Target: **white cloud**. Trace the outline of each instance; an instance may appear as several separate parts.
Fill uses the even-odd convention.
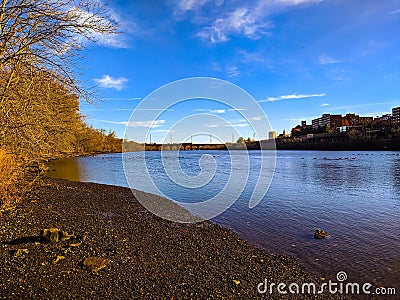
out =
[[[192,111],[203,112],[207,112],[217,114],[223,114],[227,112],[229,110],[223,109],[209,109],[197,108],[199,109],[195,109]]]
[[[333,56],[325,55],[320,55],[319,59],[319,63],[323,65],[328,64],[333,64],[340,63],[341,61],[332,57]]]
[[[134,110],[141,111],[163,111],[161,112],[170,111],[175,111],[174,109],[162,108],[138,108]]]
[[[230,68],[229,66],[227,73],[228,73],[228,77],[235,77],[240,75],[240,73],[239,69],[235,66],[231,66]]]
[[[120,97],[122,98],[104,98],[101,100],[108,101],[126,101],[139,100],[142,98],[136,97],[128,98],[124,98]]]
[[[263,120],[263,117],[261,116],[255,116],[257,117],[252,117],[248,119],[251,121],[259,121]]]
[[[129,80],[123,77],[118,78],[114,78],[108,75],[103,75],[103,77],[98,79],[94,79],[94,80],[100,87],[105,88],[112,88],[118,91],[123,90],[121,89],[125,88],[125,83]]]
[[[275,2],[279,4],[290,6],[293,6],[308,3],[318,3],[323,1],[321,0],[276,0]]]
[[[266,97],[268,98],[264,100],[260,100],[257,102],[272,102],[282,100],[298,99],[316,97],[322,97],[326,95],[325,93],[322,93],[318,94],[294,94],[284,95],[276,97]]]
[[[225,109],[218,109],[214,110],[210,110],[210,113],[223,114],[227,112]]]
[[[175,13],[182,13],[193,10],[198,9],[207,3],[210,0],[179,0],[177,4],[177,9],[176,7]]]
[[[311,3],[317,3],[321,0],[277,0],[273,1],[257,0],[252,4],[237,6],[237,3],[243,2],[233,2],[233,5],[224,4],[223,9],[219,10],[215,19],[209,18],[209,11],[203,13],[203,18],[196,17],[197,22],[200,22],[203,27],[196,36],[204,40],[214,43],[227,42],[232,35],[240,36],[244,36],[251,39],[257,39],[269,33],[268,31],[273,27],[271,20],[271,16],[285,9],[302,4]],[[186,0],[185,3],[189,8],[188,1],[191,5],[193,1]],[[203,7],[204,1],[201,1],[199,8]]]
[[[204,126],[204,127],[211,128],[217,128],[221,126],[214,124],[207,124],[205,125]]]
[[[261,53],[253,52],[248,52],[243,50],[239,52],[241,53],[240,54],[242,62],[247,63],[267,63],[267,59]]]
[[[241,128],[249,126],[249,124],[247,123],[238,123],[240,124],[236,124],[226,125],[229,126]]]
[[[400,9],[399,9],[392,11],[391,14],[399,14],[400,13]]]
[[[316,116],[306,116],[298,118],[288,118],[282,119],[286,121],[291,121],[300,122],[305,120],[307,123],[311,122],[312,119],[315,119],[321,117],[320,115]]]
[[[208,40],[212,43],[224,42],[228,40],[230,35],[243,35],[252,39],[257,39],[260,35],[264,33],[266,29],[270,27],[269,22],[266,21],[259,17],[246,7],[239,7],[223,16],[218,18],[209,26],[204,27],[201,31],[198,32],[197,36],[204,40]]]
[[[362,104],[357,104],[349,106],[333,107],[329,109],[332,110],[352,110],[354,113],[355,108],[359,108],[373,106],[385,105],[385,106],[389,104],[391,105],[395,105],[399,103],[394,101],[392,102],[381,102]]]
[[[174,133],[175,131],[176,130],[165,129],[158,129],[154,130],[151,130],[151,132],[156,133],[165,133],[163,132]]]
[[[165,120],[160,120],[140,121],[129,121],[131,122],[125,121],[113,121],[105,120],[93,119],[93,121],[112,124],[129,126],[130,127],[139,127],[154,128],[161,127],[165,122]]]
[[[245,111],[248,109],[244,108],[231,108],[233,109],[229,109],[229,111]]]
[[[325,103],[321,104],[321,106],[326,107],[326,106],[330,106],[330,104],[328,103]]]
[[[127,126],[132,127],[145,127],[154,128],[161,127],[165,122],[165,120],[151,120],[149,121],[129,121],[131,122],[127,123]]]
[[[102,9],[104,8],[107,17],[97,15],[89,11],[83,6],[70,6],[68,12],[71,17],[78,17],[81,24],[93,24],[93,27],[100,26],[104,28],[116,28],[117,33],[112,33],[105,31],[101,33],[88,29],[84,37],[79,33],[68,42],[65,44],[66,50],[69,50],[70,44],[76,43],[80,44],[84,44],[89,41],[94,41],[98,44],[106,47],[115,48],[127,48],[129,47],[126,41],[126,35],[121,33],[132,33],[137,28],[136,24],[129,22],[129,23],[121,18],[118,13],[109,7],[104,6],[101,0],[95,0],[94,2]]]

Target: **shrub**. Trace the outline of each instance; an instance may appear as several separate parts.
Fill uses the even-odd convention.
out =
[[[22,179],[23,175],[23,171],[22,165],[19,161],[16,155],[8,153],[2,149],[0,149],[0,209],[4,209],[9,207],[18,200],[18,184]]]

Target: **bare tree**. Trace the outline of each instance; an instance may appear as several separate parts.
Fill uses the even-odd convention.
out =
[[[61,81],[72,90],[80,94],[84,92],[77,83],[73,65],[78,53],[85,41],[96,41],[100,36],[117,34],[116,24],[100,0],[0,0],[0,71],[10,70],[6,82],[13,81],[14,75],[13,70],[20,62],[34,64],[38,69],[50,71],[57,80]],[[0,95],[3,99],[5,93],[4,88]]]

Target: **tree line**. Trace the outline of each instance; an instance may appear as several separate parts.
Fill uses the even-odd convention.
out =
[[[78,79],[76,62],[86,42],[96,42],[97,36],[118,34],[115,23],[109,15],[107,9],[100,1],[90,0],[0,0],[0,206],[9,205],[11,200],[16,198],[16,192],[21,190],[18,186],[27,186],[26,181],[28,170],[35,166],[40,172],[43,168],[41,163],[46,159],[74,155],[121,151],[122,140],[115,137],[115,133],[95,129],[85,124],[84,117],[79,110],[79,99],[90,101],[93,95],[91,90],[82,87]]]

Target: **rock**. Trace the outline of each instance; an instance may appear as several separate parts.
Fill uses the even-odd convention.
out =
[[[60,260],[65,259],[65,256],[62,256],[60,255],[58,256],[54,259],[52,263],[55,264],[57,264]]]
[[[84,260],[82,264],[82,265],[88,269],[94,272],[96,272],[106,267],[110,262],[110,260],[105,258],[99,257],[89,257],[85,259]]]
[[[13,250],[12,252],[13,256],[18,257],[24,257],[24,255],[29,253],[29,250],[27,249],[16,249],[18,250]]]
[[[330,234],[323,230],[319,229],[317,229],[316,231],[315,229],[314,238],[317,239],[322,239],[331,237]]]
[[[68,233],[61,230],[57,228],[48,228],[50,229],[45,229],[41,230],[40,235],[40,236],[44,241],[52,243],[56,243],[60,241],[65,241],[71,238],[75,238],[75,236],[73,235],[68,234]]]

